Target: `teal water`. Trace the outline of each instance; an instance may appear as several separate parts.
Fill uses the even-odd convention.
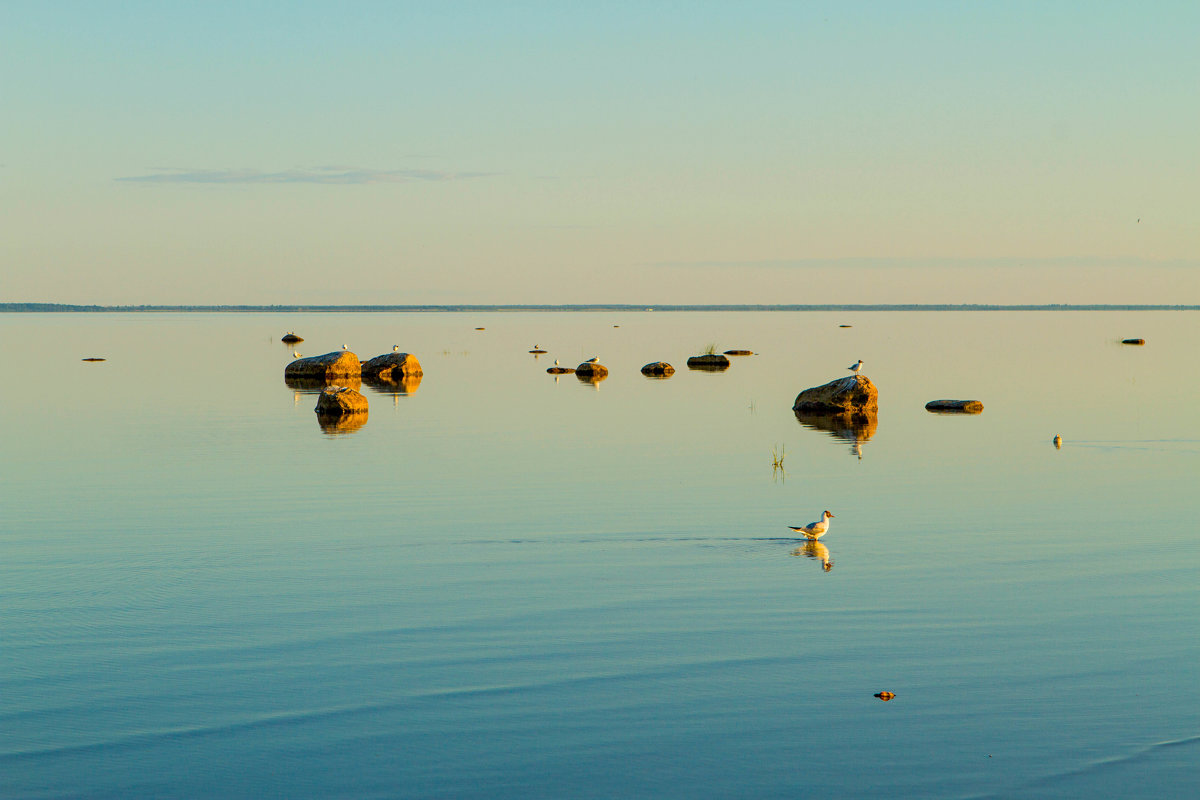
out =
[[[1200,432],[1197,315],[1189,312],[268,314],[0,314],[0,341],[11,358],[0,423],[0,797],[1054,797],[1187,795],[1200,781],[1200,713],[1191,697],[1198,670]],[[399,346],[422,359],[424,379],[403,393],[362,388],[372,407],[364,426],[339,432],[318,426],[312,392],[293,392],[281,379],[291,351],[278,338],[292,328],[308,340],[295,348],[309,356],[348,346],[363,359]],[[878,426],[865,441],[800,423],[790,410],[798,391],[840,377],[858,357],[881,393]],[[756,351],[719,375],[689,371],[683,363],[710,344]],[[837,514],[823,550],[798,550],[785,525],[811,522],[826,508]],[[544,373],[555,358],[571,366],[595,354],[612,372],[597,386]],[[983,415],[951,418],[924,411],[928,399],[982,399]],[[639,366],[663,358],[679,369],[668,381],[644,379]]]

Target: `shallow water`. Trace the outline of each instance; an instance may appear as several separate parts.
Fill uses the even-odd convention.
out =
[[[0,314],[0,338],[10,356],[0,497],[0,795],[5,797],[386,796],[421,797],[1062,797],[1178,794],[1200,782],[1200,712],[1190,696],[1196,681],[1200,433],[1197,316],[1190,312],[652,313],[332,314]],[[291,351],[278,337],[294,328],[306,356],[348,347],[364,359],[399,345],[422,359],[424,380],[400,393],[363,387],[372,409],[360,428],[324,431],[315,420],[313,392],[289,390],[281,378]],[[858,357],[881,393],[878,423],[868,439],[800,423],[790,410],[798,391],[842,376]],[[689,372],[683,362],[709,345],[755,350],[722,373]],[[822,551],[800,549],[785,527],[816,520],[825,507],[837,514]],[[596,386],[544,373],[556,358],[570,367],[595,354],[612,372]],[[979,416],[930,415],[923,403],[938,398],[982,399]],[[670,380],[644,379],[640,366],[664,358],[679,370]]]

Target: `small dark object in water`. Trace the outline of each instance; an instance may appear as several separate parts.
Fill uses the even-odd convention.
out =
[[[534,354],[543,354],[547,352],[546,350],[542,349],[533,349],[527,352]]]
[[[713,371],[722,371],[728,368],[730,364],[729,360],[726,356],[717,354],[705,354],[688,358],[687,365],[690,369],[696,370]]]
[[[724,351],[724,355],[729,356],[745,356],[754,355],[754,352],[749,350],[735,349]]]
[[[641,369],[642,374],[653,377],[667,377],[674,374],[675,370],[672,364],[662,361],[645,364]]]
[[[885,702],[889,701],[897,695],[887,690],[874,694],[874,697],[878,698]]]
[[[289,332],[282,337],[280,341],[287,343],[297,343],[302,342],[305,340],[293,332]]]
[[[548,373],[557,375],[574,373],[576,369],[572,368],[559,366],[554,366],[547,369]]]
[[[101,362],[106,361],[106,358],[98,357],[87,357],[80,360],[87,362]]]
[[[1123,339],[1121,344],[1132,345],[1145,345],[1145,339],[1139,338],[1131,338],[1129,339]]]
[[[483,327],[476,327],[475,330],[478,331],[482,331],[486,329]]]
[[[943,399],[928,402],[925,406],[927,411],[936,412],[944,412],[970,414],[977,414],[982,412],[984,407],[981,401],[973,400],[954,400]]]
[[[846,324],[842,324],[838,326],[841,328],[851,328],[852,326],[853,325]]]

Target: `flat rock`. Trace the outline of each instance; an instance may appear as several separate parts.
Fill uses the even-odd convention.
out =
[[[545,370],[551,374],[569,374],[575,372],[574,368],[558,366],[553,366]]]
[[[424,374],[419,361],[416,356],[409,353],[392,352],[372,358],[361,365],[361,373],[364,378],[384,381],[399,382],[401,378],[420,376]]]
[[[674,375],[675,369],[671,364],[663,361],[648,363],[641,368],[641,373],[649,376],[664,377]]]
[[[578,365],[575,369],[576,375],[597,378],[602,378],[607,377],[609,372],[608,368],[601,364],[590,362],[585,362]]]
[[[876,387],[865,375],[854,375],[832,381],[824,385],[803,390],[795,399],[793,409],[794,413],[846,415],[875,415],[878,410],[878,393]]]
[[[981,401],[973,400],[962,400],[942,399],[928,402],[925,406],[927,411],[943,413],[952,413],[975,414],[981,413],[984,407]]]
[[[688,358],[687,365],[690,369],[698,370],[717,371],[722,371],[726,369],[730,366],[730,362],[727,356],[720,354],[705,354]]]
[[[1139,338],[1131,338],[1129,339],[1123,339],[1121,344],[1134,345],[1145,345],[1145,339]]]
[[[729,356],[747,356],[754,355],[754,352],[750,350],[738,349],[733,349],[724,351],[724,355]]]
[[[361,363],[355,353],[345,350],[341,350],[317,356],[295,359],[285,367],[285,379],[319,379],[329,381],[344,378],[361,378]]]
[[[331,386],[322,391],[318,397],[315,412],[322,417],[339,417],[354,414],[364,414],[368,412],[368,402],[366,397],[353,389],[343,386]]]

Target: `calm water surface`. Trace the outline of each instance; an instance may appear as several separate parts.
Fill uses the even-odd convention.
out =
[[[0,797],[1044,797],[1189,795],[1200,782],[1198,477],[1200,472],[1198,317],[1189,312],[781,313],[185,314],[0,315],[0,339],[10,361],[0,426]],[[281,378],[292,351],[278,337],[294,328],[306,356],[348,347],[364,359],[399,346],[422,359],[424,380],[390,392],[363,387],[372,409],[361,427],[323,431],[313,414],[314,393],[289,389]],[[790,409],[798,391],[840,377],[858,357],[881,393],[877,428],[858,435],[799,422]],[[755,350],[720,375],[688,371],[683,362],[709,345]],[[612,374],[596,386],[545,374],[555,358],[571,366],[595,354]],[[821,548],[798,549],[785,526],[810,522],[828,507],[837,517]],[[933,416],[923,404],[939,397],[983,400],[981,416]],[[646,380],[638,368],[664,358],[680,370],[669,380]],[[772,470],[772,449],[785,452],[784,471]]]

